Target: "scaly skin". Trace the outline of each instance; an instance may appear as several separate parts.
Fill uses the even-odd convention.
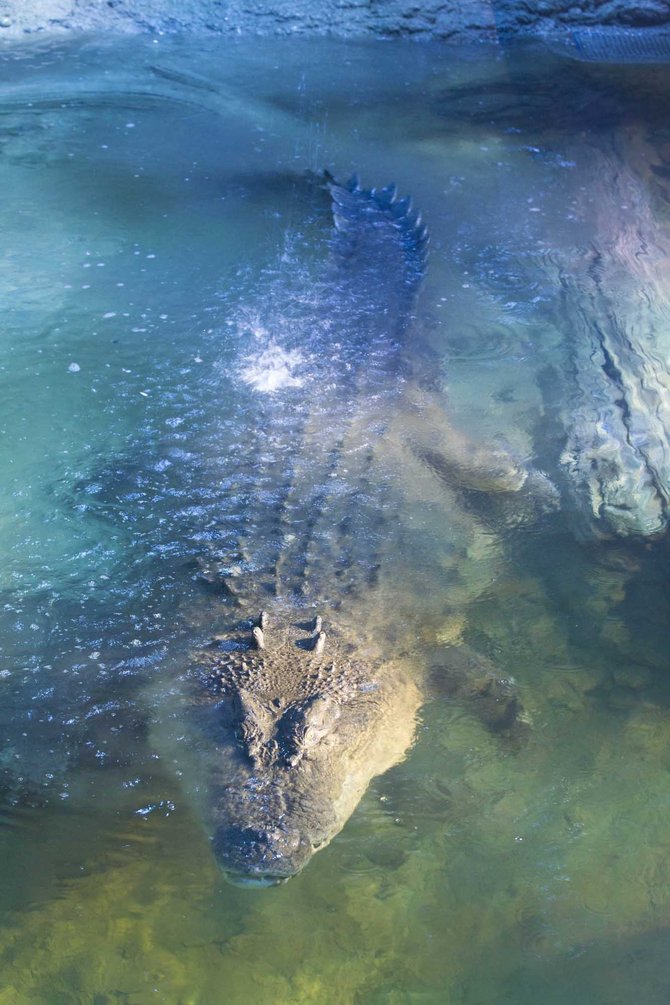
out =
[[[195,712],[217,746],[207,784],[214,852],[231,880],[257,886],[279,882],[299,872],[313,854],[339,832],[374,777],[402,759],[412,741],[421,692],[400,661],[390,662],[364,646],[356,652],[332,624],[322,627],[320,618],[306,621],[304,611],[277,604],[270,615],[264,612],[253,627],[248,622],[238,637],[215,642],[204,658],[210,667],[206,682],[209,699],[200,703]]]
[[[399,380],[401,338],[405,337],[424,266],[427,232],[407,200],[397,200],[394,189],[364,190],[354,178],[347,186],[330,184],[336,233],[333,242],[333,289],[324,291],[325,302],[341,315],[331,337],[337,347],[333,359],[324,358],[325,379],[305,389],[305,417],[298,437],[268,451],[271,466],[257,477],[265,492],[252,500],[251,534],[239,542],[239,561],[221,563],[226,590],[247,617],[238,635],[217,640],[201,658],[207,667],[206,687],[193,707],[197,735],[205,737],[198,779],[216,857],[230,878],[248,884],[277,883],[293,875],[344,826],[373,778],[401,760],[412,743],[425,674],[394,640],[394,609],[376,593],[379,568],[389,578],[388,540],[394,523],[396,502],[406,497],[402,463],[376,466],[376,459],[397,445],[440,479],[472,490],[521,497],[530,478],[525,468],[505,450],[476,448],[463,436],[435,433],[445,418],[434,397]],[[519,709],[480,662],[474,672],[484,682],[464,688],[485,697],[493,728],[506,730],[516,722]],[[273,547],[266,548],[264,499],[278,478],[287,480],[279,511],[268,511],[267,533]],[[259,617],[259,598],[275,595],[270,608]],[[365,608],[371,609],[375,625],[366,636]],[[403,413],[397,438],[392,417],[397,407]],[[272,457],[290,455],[277,474]],[[417,633],[417,627],[405,624],[398,632]],[[312,620],[323,609],[323,626]],[[208,577],[218,580],[216,564]]]

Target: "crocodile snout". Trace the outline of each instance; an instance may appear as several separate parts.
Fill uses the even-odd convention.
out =
[[[313,851],[298,830],[286,829],[279,826],[265,828],[249,826],[241,827],[232,825],[221,827],[215,832],[213,840],[214,852],[228,879],[236,885],[253,886],[277,885],[298,873],[310,858]]]

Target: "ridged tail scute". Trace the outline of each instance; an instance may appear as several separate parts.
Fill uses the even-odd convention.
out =
[[[402,281],[414,291],[418,286],[424,274],[429,240],[428,230],[419,213],[414,210],[410,197],[399,198],[394,183],[382,188],[365,189],[361,185],[358,176],[354,175],[343,185],[327,174],[326,178],[331,195],[335,230],[334,251],[344,260],[355,259],[359,264],[369,249],[374,255],[374,245],[397,244],[402,253]]]

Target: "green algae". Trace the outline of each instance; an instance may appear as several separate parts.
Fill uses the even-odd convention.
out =
[[[448,705],[427,708],[418,745],[409,761],[373,787],[349,829],[304,874],[280,889],[251,894],[225,886],[215,870],[198,824],[184,815],[138,821],[136,828],[150,833],[107,856],[85,855],[80,876],[63,883],[56,897],[7,919],[0,944],[6,1000],[41,1002],[104,1000],[148,1001],[153,993],[167,1003],[205,1003],[223,994],[227,1002],[357,1002],[362,1000],[437,1001],[503,1000],[500,989],[526,971],[601,949],[604,940],[619,943],[656,931],[669,911],[666,838],[669,723],[660,707],[645,703],[627,716],[588,704],[553,722],[550,733],[537,729],[526,749],[501,756],[500,746],[475,719]],[[596,969],[591,979],[601,983],[604,974]]]

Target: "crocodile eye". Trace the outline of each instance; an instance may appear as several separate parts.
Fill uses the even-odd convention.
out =
[[[264,747],[272,731],[272,718],[268,710],[246,690],[240,689],[236,696],[236,704],[238,723],[238,736],[254,764],[262,763]]]
[[[315,746],[324,736],[328,734],[339,717],[340,713],[339,705],[329,698],[321,697],[313,699],[304,711],[303,726],[304,731],[302,741],[302,745],[305,750]]]
[[[338,702],[329,697],[313,697],[305,705],[292,707],[283,716],[279,725],[278,734],[279,743],[283,758],[289,766],[295,767],[310,750],[314,749],[331,730],[340,713]]]

